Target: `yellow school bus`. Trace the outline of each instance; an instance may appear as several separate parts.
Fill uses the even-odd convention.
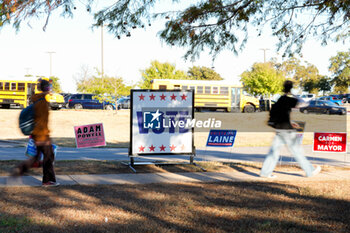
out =
[[[37,88],[37,81],[12,80],[0,80],[0,106],[3,108],[17,107],[24,108],[30,104],[30,100],[31,96],[35,93],[41,93]],[[64,100],[63,96],[56,93],[52,93],[47,95],[46,95],[45,99],[50,103],[50,107],[54,110],[62,108],[64,105]]]
[[[161,79],[155,79],[151,81],[151,89],[160,90],[188,90],[190,89],[194,90],[195,94],[194,106],[197,111],[206,110],[210,110],[214,111],[219,110],[223,110],[228,112],[232,112],[236,111],[245,112],[249,113],[254,112],[259,108],[259,99],[249,96],[243,94],[243,86],[241,85],[231,84],[226,81],[213,81],[191,80],[183,80]]]

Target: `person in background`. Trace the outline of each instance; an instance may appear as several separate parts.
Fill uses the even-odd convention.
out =
[[[51,89],[51,85],[48,79],[43,78],[38,80],[38,89],[42,92],[32,96],[31,101],[34,102],[36,101],[34,108],[35,115],[34,116],[35,126],[33,131],[31,137],[35,142],[37,149],[37,155],[23,162],[14,170],[13,175],[21,175],[25,172],[29,170],[34,164],[39,162],[42,152],[43,156],[43,173],[42,186],[57,186],[60,184],[56,182],[56,178],[54,168],[54,152],[53,148],[49,134],[50,132],[48,128],[49,112],[49,104],[44,97],[49,93]]]
[[[320,165],[315,168],[313,166],[307,159],[304,155],[303,149],[297,136],[296,129],[300,127],[297,123],[291,122],[290,117],[291,108],[300,107],[300,100],[291,94],[291,90],[293,87],[293,81],[288,80],[283,83],[283,88],[284,95],[279,98],[275,105],[271,110],[270,115],[270,121],[271,119],[271,115],[273,110],[273,126],[276,130],[276,134],[269,152],[264,161],[262,168],[260,172],[260,177],[267,178],[275,178],[276,176],[272,174],[273,171],[279,159],[279,155],[280,149],[283,144],[287,145],[290,151],[306,174],[307,178],[316,175],[321,171]]]

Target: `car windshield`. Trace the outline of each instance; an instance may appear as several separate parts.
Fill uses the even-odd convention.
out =
[[[119,103],[122,103],[128,100],[127,98],[121,98],[120,100],[119,98],[117,102]]]
[[[310,100],[309,105],[316,105],[316,101],[311,101]]]
[[[329,106],[338,106],[338,105],[330,101],[325,101],[325,104]]]

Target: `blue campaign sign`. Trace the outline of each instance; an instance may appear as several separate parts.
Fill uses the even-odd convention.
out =
[[[234,143],[236,135],[237,130],[210,130],[208,137],[206,146],[223,147],[232,147]]]

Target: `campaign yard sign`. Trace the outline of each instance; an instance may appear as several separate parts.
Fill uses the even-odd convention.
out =
[[[221,147],[232,147],[234,143],[236,135],[237,130],[210,130],[208,137],[206,146]]]
[[[78,148],[92,147],[105,146],[106,144],[105,137],[104,133],[103,124],[101,123],[96,123],[98,124],[93,124],[78,126],[74,126],[75,136],[77,149]]]
[[[131,100],[130,145],[129,156],[160,154],[194,154],[193,133],[193,129],[192,124],[194,124],[193,113],[193,104],[194,98],[192,90],[174,90],[170,91],[164,90],[131,90]]]
[[[347,134],[345,133],[325,133],[315,132],[314,134],[314,138],[313,151],[316,152],[347,152],[347,145],[346,138]]]

